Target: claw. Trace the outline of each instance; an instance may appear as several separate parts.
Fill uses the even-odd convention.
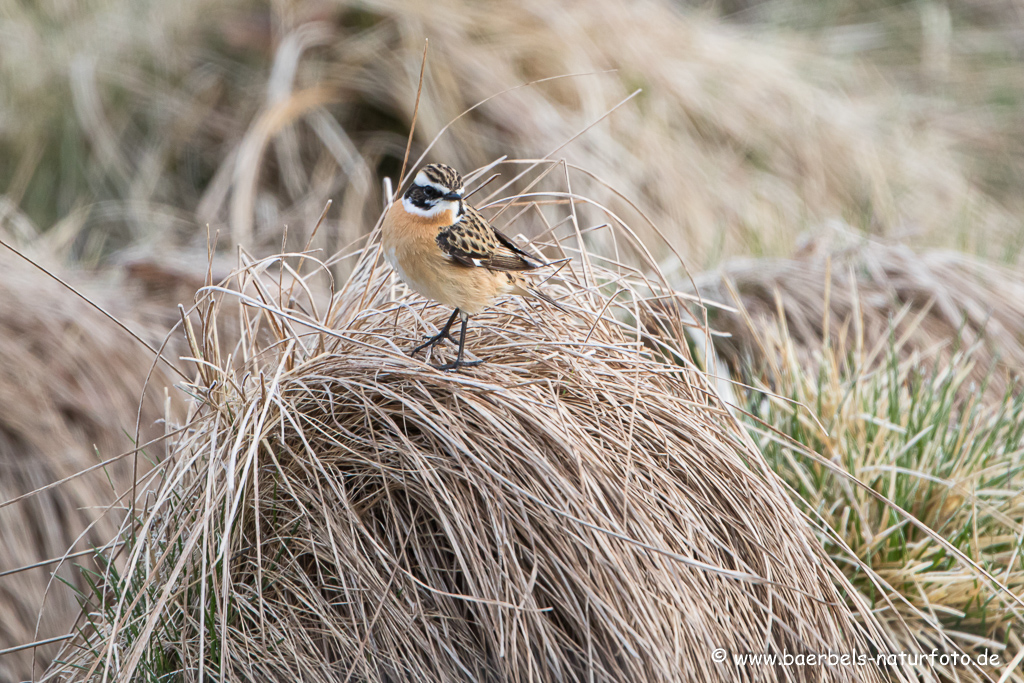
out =
[[[460,313],[459,309],[455,309],[443,329],[436,335],[427,339],[426,341],[412,350],[409,355],[414,355],[425,348],[434,346],[446,339],[453,341],[450,332],[452,325]]]
[[[447,339],[454,342],[450,334],[451,333],[443,332],[428,338],[421,344],[410,351],[410,355],[414,355],[424,349],[429,347],[433,347]]]
[[[485,360],[465,361],[457,358],[454,362],[434,366],[436,369],[444,371],[454,371],[461,367],[473,367],[482,364]]]
[[[469,316],[456,308],[452,315],[442,330],[436,335],[430,338],[411,352],[412,355],[429,346],[434,346],[446,338],[453,341],[450,332],[456,318],[461,316],[462,322],[460,332],[457,357],[455,361],[433,367],[443,371],[454,371],[462,367],[471,367],[481,364],[484,360],[464,361],[463,356]]]

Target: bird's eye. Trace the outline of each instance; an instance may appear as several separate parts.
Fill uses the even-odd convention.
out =
[[[435,198],[441,195],[434,187],[427,186],[423,188],[424,195],[428,198]]]

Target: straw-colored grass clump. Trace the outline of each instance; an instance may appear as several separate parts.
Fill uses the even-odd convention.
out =
[[[640,332],[642,319],[680,339],[687,319],[682,307],[665,307],[665,285],[623,268],[607,270],[575,250],[570,241],[545,247],[549,257],[566,250],[577,259],[545,288],[575,313],[566,317],[543,305],[511,300],[474,319],[468,348],[487,363],[457,374],[440,372],[403,352],[448,314],[409,295],[378,262],[376,243],[364,248],[352,274],[326,310],[310,302],[303,285],[269,288],[254,276],[278,261],[251,263],[237,273],[242,338],[231,357],[219,352],[218,320],[236,302],[226,288],[206,290],[204,325],[189,335],[196,364],[193,417],[175,445],[163,486],[140,524],[125,572],[112,580],[89,608],[88,626],[52,677],[89,681],[105,671],[133,681],[202,675],[220,680],[389,681],[537,680],[604,681],[720,680],[736,673],[731,662],[715,663],[711,652],[888,652],[890,645],[817,542],[750,442],[682,351]],[[819,680],[882,680],[879,668],[814,667]],[[808,671],[770,667],[749,672],[768,680],[803,679]]]
[[[970,355],[968,371],[972,383],[962,387],[967,393],[982,385],[990,402],[999,402],[1024,367],[1024,278],[1006,267],[964,254],[943,250],[916,251],[903,245],[867,240],[843,232],[821,235],[795,256],[787,259],[735,260],[696,278],[695,285],[704,297],[735,307],[738,313],[712,308],[710,326],[719,333],[715,347],[741,375],[766,364],[777,374],[786,362],[776,349],[789,346],[803,367],[816,366],[822,343],[857,351],[861,366],[867,371],[886,361],[888,351],[894,344],[901,359],[948,364],[964,348],[977,347]],[[784,330],[784,340],[779,340],[778,330]]]

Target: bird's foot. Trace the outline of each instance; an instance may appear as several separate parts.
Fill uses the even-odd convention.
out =
[[[445,329],[435,336],[427,338],[423,343],[413,349],[410,353],[410,355],[414,355],[424,349],[429,347],[433,347],[442,342],[446,339],[454,342],[449,330]]]
[[[482,364],[485,360],[465,361],[457,358],[454,362],[433,366],[437,369],[444,371],[455,371],[462,367],[473,367]]]

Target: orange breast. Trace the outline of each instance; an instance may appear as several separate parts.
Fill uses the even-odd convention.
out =
[[[483,268],[468,267],[458,264],[442,253],[435,240],[439,230],[451,224],[450,211],[432,220],[406,213],[400,202],[395,202],[389,210],[382,227],[382,244],[385,256],[405,283],[415,291],[426,297],[473,315],[483,311],[507,285],[507,278],[502,273],[495,273]]]

